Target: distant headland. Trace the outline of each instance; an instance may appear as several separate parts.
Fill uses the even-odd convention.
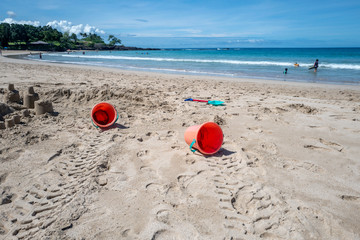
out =
[[[59,51],[74,50],[121,50],[125,51],[130,50],[161,50],[154,48],[143,48],[124,46],[120,39],[119,39],[113,35],[108,35],[108,43],[106,43],[102,37],[94,33],[79,33],[79,35],[67,32],[63,33],[49,26],[40,26],[36,27],[31,25],[0,23],[0,49],[17,50]]]

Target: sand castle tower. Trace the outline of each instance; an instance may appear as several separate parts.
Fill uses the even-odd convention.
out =
[[[20,95],[18,91],[16,90],[15,89],[14,84],[9,84],[8,87],[8,91],[6,92],[4,101],[7,103],[20,103]]]
[[[39,115],[44,114],[48,112],[50,113],[53,112],[53,107],[51,102],[49,101],[36,101],[35,104],[35,109],[36,115]]]
[[[24,101],[24,106],[29,109],[29,108],[33,109],[35,107],[34,102],[35,104],[35,101],[39,100],[39,95],[36,93],[35,92],[33,87],[29,87],[27,91],[28,92],[25,92],[23,97]]]

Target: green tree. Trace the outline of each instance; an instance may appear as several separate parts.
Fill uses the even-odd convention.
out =
[[[74,42],[76,44],[78,40],[77,35],[75,33],[71,33],[73,34],[70,36],[70,40],[71,38]]]
[[[109,43],[109,45],[112,45],[113,46],[117,44],[121,44],[121,40],[117,38],[113,35],[109,35],[108,39]]]
[[[61,42],[66,42],[70,41],[70,36],[69,32],[65,32],[61,38],[60,39]]]
[[[46,42],[58,41],[58,43],[63,35],[63,34],[57,30],[52,28],[53,27],[47,26],[43,26],[41,29],[42,40]]]
[[[28,42],[29,39],[28,38],[24,25],[18,24],[11,24],[11,41],[14,42]]]
[[[6,23],[1,23],[0,26],[0,45],[3,47],[8,47],[10,39],[11,39],[11,29],[10,24]]]
[[[83,36],[83,39],[80,40],[85,41],[87,41],[91,43],[91,44],[98,43],[104,43],[103,39],[98,35],[94,33],[90,33],[88,34],[84,33],[80,33],[81,36]]]
[[[30,25],[24,25],[27,36],[29,42],[33,42],[37,41],[41,39],[40,32],[41,31],[41,27],[37,27]]]
[[[69,32],[65,32],[61,38],[60,39],[60,47],[63,48],[67,49],[71,48],[70,49],[75,47],[75,43],[73,41],[73,36],[74,34],[71,35],[71,37]]]

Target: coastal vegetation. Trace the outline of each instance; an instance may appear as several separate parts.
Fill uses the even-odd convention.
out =
[[[94,33],[80,33],[79,36],[74,33],[67,32],[63,33],[49,26],[33,26],[31,25],[0,23],[0,48],[4,48],[14,50],[36,50],[51,51],[78,50],[135,50],[140,48],[128,47],[121,45],[121,40],[117,38],[113,35],[109,35],[108,39],[109,43],[105,43],[101,36]]]

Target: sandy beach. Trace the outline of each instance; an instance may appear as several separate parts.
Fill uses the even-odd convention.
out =
[[[252,239],[360,239],[360,86],[331,85],[200,76],[178,75],[126,71],[117,69],[55,64],[0,57],[0,97],[3,109],[10,109],[4,120],[20,115],[22,121],[11,128],[0,129],[0,239]],[[216,154],[209,156],[191,152],[184,140],[184,133],[187,127],[201,124],[209,121],[216,122],[223,129],[224,139],[222,147]],[[30,108],[30,116],[24,116],[26,109],[20,104],[4,104],[9,82],[13,84],[21,96],[32,86],[40,99],[52,102],[54,113],[38,115]],[[102,131],[92,125],[90,114],[93,105],[103,101],[113,104],[119,113],[117,124],[112,128]],[[184,102],[186,98],[226,101],[226,106],[214,106],[199,102]]]

